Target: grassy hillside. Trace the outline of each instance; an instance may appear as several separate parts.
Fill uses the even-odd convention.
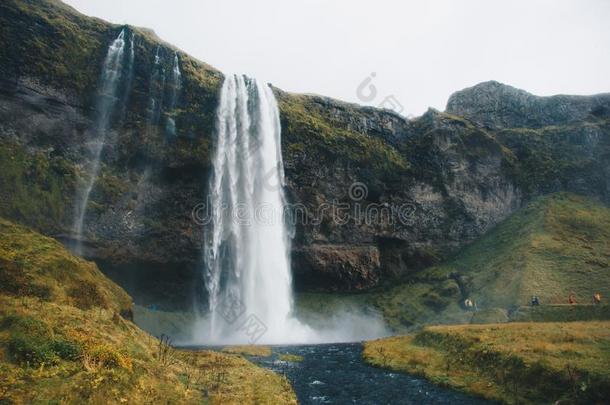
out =
[[[179,351],[140,330],[130,320],[131,298],[119,287],[103,276],[95,264],[70,255],[58,242],[0,218],[0,403],[16,404],[35,403],[250,403],[297,403],[288,381],[274,373],[259,368],[238,355],[204,352]]]
[[[559,193],[538,198],[514,214],[484,236],[444,264],[427,269],[415,275],[406,283],[365,293],[331,297],[326,300],[323,294],[312,294],[301,296],[299,302],[302,308],[309,308],[313,311],[329,311],[341,305],[374,307],[383,313],[390,325],[397,329],[414,326],[425,322],[462,323],[471,321],[473,314],[460,306],[465,298],[473,299],[480,310],[493,311],[500,309],[506,311],[529,303],[531,295],[539,295],[542,305],[567,303],[568,295],[573,291],[579,303],[591,303],[592,294],[598,290],[606,302],[610,295],[610,208],[587,198],[565,193]]]
[[[590,303],[592,294],[596,291],[607,297],[610,292],[610,208],[591,200],[568,194],[557,194],[536,200],[510,218],[447,264],[426,272],[422,277],[433,279],[457,273],[466,279],[469,295],[485,307],[506,307],[526,304],[532,295],[538,295],[544,304],[566,303],[568,295],[573,291],[580,302]]]
[[[423,376],[438,384],[508,403],[553,403],[557,400],[566,400],[560,403],[604,403],[610,396],[610,322],[577,322],[573,323],[520,323],[485,325],[439,326],[426,328],[412,336],[393,337],[366,343],[363,355],[366,361],[374,365]]]
[[[598,290],[606,299],[610,293],[610,209],[600,203],[574,195],[561,193],[539,198],[514,214],[482,238],[468,247],[447,263],[424,271],[416,276],[413,284],[398,286],[377,295],[374,301],[390,319],[408,325],[426,317],[448,322],[469,320],[470,314],[459,307],[460,301],[471,297],[482,310],[496,308],[509,309],[528,304],[531,295],[539,295],[542,304],[566,303],[569,293],[574,292],[579,302],[590,303],[592,294]]]

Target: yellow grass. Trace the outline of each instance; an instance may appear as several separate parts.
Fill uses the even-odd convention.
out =
[[[235,354],[241,354],[250,356],[265,357],[271,356],[272,352],[271,348],[267,346],[247,345],[242,345],[240,346],[229,346],[224,348],[223,352]]]
[[[287,379],[257,366],[240,356],[208,351],[184,351],[165,346],[119,314],[129,315],[130,298],[125,292],[105,277],[94,264],[71,256],[58,242],[0,219],[0,277],[5,283],[0,286],[0,403],[27,404],[31,403],[104,404],[148,404],[153,403],[176,404],[250,404],[296,404],[296,398]],[[70,292],[84,280],[96,288],[86,288],[81,295]]]
[[[594,322],[548,323],[518,323],[483,325],[433,326],[426,328],[414,335],[387,338],[366,343],[363,355],[366,361],[374,365],[423,376],[436,383],[488,398],[510,403],[538,403],[543,397],[549,402],[560,399],[596,401],[610,393],[610,321]]]

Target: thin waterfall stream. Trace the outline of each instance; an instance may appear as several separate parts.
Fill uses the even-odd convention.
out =
[[[169,91],[169,98],[167,104],[167,109],[168,115],[166,119],[165,128],[166,135],[172,137],[176,137],[176,124],[174,116],[174,110],[178,102],[178,99],[181,88],[181,80],[180,61],[177,53],[175,53],[172,67],[172,71],[169,83],[170,88]]]
[[[127,66],[125,66],[126,36],[126,29],[122,29],[118,36],[110,45],[103,63],[98,89],[96,103],[96,113],[93,131],[95,137],[88,142],[91,162],[86,174],[87,178],[77,197],[75,218],[73,227],[76,243],[74,249],[77,254],[82,255],[83,231],[87,208],[92,190],[99,175],[102,151],[105,145],[112,118],[120,98],[120,90],[119,86],[126,70],[128,82],[130,81],[133,63],[133,33],[131,37],[129,53],[127,57]]]

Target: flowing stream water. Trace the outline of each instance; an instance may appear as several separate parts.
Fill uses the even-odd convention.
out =
[[[83,227],[90,195],[99,174],[101,154],[105,144],[112,117],[120,98],[119,84],[126,70],[128,79],[133,65],[133,33],[132,35],[130,51],[126,62],[130,65],[125,68],[126,29],[123,29],[109,47],[103,64],[97,92],[95,125],[93,129],[95,137],[88,142],[88,146],[90,153],[90,166],[87,171],[87,179],[78,196],[73,231],[75,235],[76,243],[74,249],[77,254],[82,255],[82,249]]]
[[[495,404],[495,402],[480,399],[456,391],[436,386],[422,378],[370,366],[362,360],[362,345],[358,343],[331,344],[296,346],[273,346],[274,355],[270,357],[251,357],[255,363],[285,375],[291,383],[300,403],[304,405],[315,404],[412,405],[444,404],[449,405],[478,405]],[[303,360],[294,362],[284,361],[279,358],[280,352],[301,356]]]

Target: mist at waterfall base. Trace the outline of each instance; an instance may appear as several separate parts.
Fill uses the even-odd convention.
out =
[[[192,340],[183,344],[196,345],[317,343],[356,341],[387,335],[387,331],[380,317],[352,311],[347,311],[306,323],[295,316],[290,265],[290,247],[294,230],[284,221],[238,221],[234,214],[239,211],[241,218],[254,218],[254,212],[264,207],[270,212],[282,212],[287,202],[283,191],[284,175],[281,147],[281,126],[277,103],[271,87],[241,75],[228,75],[223,83],[216,119],[217,139],[209,190],[211,219],[204,227],[204,241],[202,281],[207,293],[207,302],[198,302],[199,316],[193,327]]]

